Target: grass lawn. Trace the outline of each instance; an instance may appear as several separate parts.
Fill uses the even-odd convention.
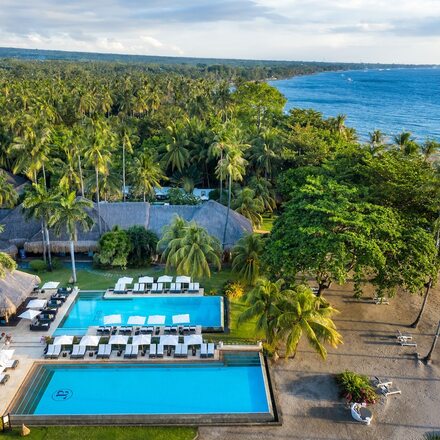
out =
[[[63,440],[67,439],[72,440],[78,439],[85,440],[187,440],[193,440],[197,433],[197,428],[177,427],[87,427],[36,427],[31,429],[30,435],[26,437],[32,440]],[[20,438],[19,430],[13,430],[12,432],[0,433],[0,438]]]

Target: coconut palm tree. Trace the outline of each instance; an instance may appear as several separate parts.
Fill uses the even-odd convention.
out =
[[[77,240],[77,227],[79,226],[85,231],[89,230],[93,225],[93,221],[87,212],[87,209],[93,207],[93,203],[91,201],[81,198],[76,197],[75,190],[69,193],[59,194],[55,202],[52,216],[49,221],[49,226],[54,228],[56,234],[59,235],[65,230],[69,236],[70,244],[70,250],[72,266],[72,272],[73,282],[76,283],[77,279],[75,263],[74,244]]]
[[[277,151],[278,149],[278,145],[281,135],[278,129],[272,128],[266,128],[255,141],[254,151],[250,158],[250,160],[254,163],[254,167],[257,173],[260,174],[260,170],[264,172],[264,178],[267,179],[272,175],[273,164],[279,156]]]
[[[239,239],[233,249],[232,256],[232,271],[237,274],[241,280],[250,285],[254,285],[260,274],[261,262],[261,258],[264,247],[264,242],[262,236],[259,234],[254,233],[245,235],[240,239]]]
[[[41,178],[38,183],[33,183],[31,187],[27,191],[23,202],[23,206],[25,209],[24,213],[27,218],[33,218],[41,221],[43,240],[43,251],[44,257],[46,260],[46,252],[49,270],[52,271],[52,263],[49,232],[48,225],[49,220],[53,212],[56,197],[54,193],[46,188],[44,182]]]
[[[0,170],[0,206],[14,206],[15,203],[18,197],[17,193],[12,185],[8,183],[6,173],[2,170]]]
[[[369,138],[370,150],[373,155],[384,148],[385,140],[385,134],[380,130],[373,130],[375,131],[369,133]]]
[[[125,122],[121,129],[120,138],[120,142],[122,146],[122,188],[123,202],[126,198],[126,153],[133,154],[133,141],[138,139],[134,132],[133,128],[129,127]]]
[[[211,277],[210,264],[216,266],[219,271],[221,268],[220,258],[221,248],[219,241],[215,238],[209,235],[206,229],[199,226],[194,222],[188,222],[183,229],[181,237],[175,238],[168,243],[168,252],[166,258],[166,264],[167,268],[174,267],[178,274],[187,274],[193,277]]]
[[[190,142],[188,138],[184,127],[180,124],[173,123],[166,128],[167,138],[167,143],[165,147],[165,153],[163,157],[167,167],[171,167],[171,171],[177,170],[181,172],[188,162],[190,157],[188,147],[190,146]]]
[[[428,160],[436,153],[440,150],[440,143],[430,139],[429,139],[425,141],[425,142],[421,147],[421,152],[426,160]]]
[[[412,155],[417,153],[421,150],[419,146],[412,137],[411,132],[402,132],[394,137],[394,142],[397,147],[406,155]]]
[[[276,207],[276,202],[274,193],[271,182],[262,177],[255,176],[250,179],[249,184],[249,188],[253,189],[259,197],[263,203],[265,211],[272,212]]]
[[[264,204],[260,197],[257,197],[255,191],[248,187],[246,187],[239,191],[236,197],[232,206],[234,210],[250,220],[254,228],[259,228],[262,222],[262,218],[261,214],[264,210]]]
[[[183,237],[185,228],[187,225],[187,221],[182,217],[176,215],[170,224],[163,227],[162,238],[158,241],[157,248],[158,253],[162,253],[162,260],[166,262],[168,255],[170,249],[169,244],[174,239]]]

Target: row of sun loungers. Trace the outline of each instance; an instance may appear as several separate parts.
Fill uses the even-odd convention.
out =
[[[151,334],[159,335],[162,327],[157,326],[157,327],[152,326],[140,327],[125,326],[117,327],[109,327],[101,326],[97,328],[97,333],[103,335],[115,335],[119,330],[119,334],[130,335],[134,332],[137,334]],[[195,326],[164,326],[163,328],[164,334],[195,334],[197,330]]]
[[[135,283],[132,289],[127,289],[125,285],[116,285],[112,293],[119,294],[126,294],[131,290],[132,292],[137,294],[148,293],[158,294],[167,292],[168,293],[198,293],[200,290],[200,283],[189,283],[188,288],[183,287],[181,283],[171,283],[169,288],[164,287],[164,283],[152,283],[151,285],[147,284],[139,283]]]

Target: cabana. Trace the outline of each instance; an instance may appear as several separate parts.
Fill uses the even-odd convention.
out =
[[[191,277],[187,276],[177,276],[176,279],[176,284],[180,284],[182,289],[183,290],[188,289],[191,282]]]
[[[140,284],[144,284],[145,286],[145,290],[147,291],[152,289],[152,285],[154,281],[154,277],[144,276],[143,277],[139,277],[138,282]]]
[[[170,287],[173,280],[173,277],[171,276],[164,275],[160,277],[159,277],[157,281],[158,285],[159,283],[163,284],[165,290],[169,290]]]

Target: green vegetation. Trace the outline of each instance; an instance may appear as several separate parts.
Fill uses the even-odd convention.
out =
[[[347,370],[336,376],[336,381],[340,389],[341,397],[345,398],[348,402],[352,402],[374,404],[377,398],[377,394],[374,388],[371,384],[367,376],[361,375]]]
[[[262,237],[255,233],[253,234],[246,234],[237,242],[233,249],[232,260],[232,266],[233,272],[237,274],[242,281],[249,285],[254,285],[257,279],[260,275],[261,265],[261,257],[264,250],[264,242]]]
[[[105,440],[109,439],[116,440],[193,440],[197,433],[197,428],[177,427],[168,427],[164,428],[160,427],[64,427],[32,427],[30,435],[27,437],[31,440],[63,440],[67,438],[70,440],[80,439],[87,440]],[[0,433],[0,438],[21,438],[18,429],[14,429],[12,432]]]

